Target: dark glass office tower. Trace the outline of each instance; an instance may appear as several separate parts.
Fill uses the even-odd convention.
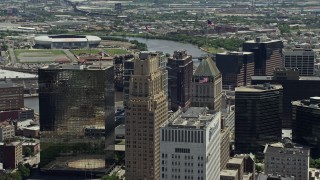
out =
[[[254,40],[243,43],[243,51],[249,52],[253,52],[254,54],[255,65],[254,68],[254,75],[259,76],[268,75],[272,75],[275,68],[281,68],[282,66],[282,54],[283,42],[279,40],[267,40],[259,37]]]
[[[192,56],[187,54],[186,50],[181,50],[179,51],[175,51],[172,57],[168,58],[167,69],[168,67],[168,90],[169,98],[171,102],[171,109],[176,110],[180,107],[184,108],[185,107],[189,107],[190,105],[190,84],[192,79],[193,69],[193,65]]]
[[[293,126],[292,130],[293,140],[298,143],[302,145],[304,145],[310,147],[311,153],[311,157],[314,158],[319,158],[320,156],[320,140],[319,142],[320,136],[320,97],[309,97],[311,98],[307,100],[303,100],[293,101],[292,104],[292,116]]]
[[[302,99],[306,99],[313,96],[319,96],[320,82],[320,77],[312,76],[300,76],[299,78],[299,73],[298,69],[276,69],[273,76],[252,76],[252,84],[262,84],[266,83],[277,84],[281,84],[283,87],[283,106],[282,121],[283,119],[282,126],[284,128],[292,128],[292,123],[291,116],[292,114],[291,109],[291,101],[301,100]]]
[[[282,85],[277,85],[263,84],[265,85],[245,86],[236,88],[235,93],[235,150],[237,154],[262,152],[264,147],[266,143],[274,142],[280,140],[281,136],[281,123],[282,103]]]
[[[216,56],[216,64],[218,68],[222,75],[223,90],[224,89],[234,89],[235,87],[242,86],[250,85],[251,83],[251,78],[254,74],[254,54],[251,52],[229,52],[227,53],[217,53]]]
[[[107,67],[76,65],[64,65],[55,64],[39,69],[38,73],[39,77],[39,100],[40,120],[41,142],[42,147],[49,147],[42,149],[41,160],[41,167],[45,169],[52,160],[59,161],[50,166],[50,170],[54,171],[56,170],[71,169],[78,171],[103,171],[112,163],[113,155],[105,152],[106,147],[114,143],[114,71],[113,66]],[[54,157],[63,154],[62,157]],[[105,162],[105,153],[107,157]]]

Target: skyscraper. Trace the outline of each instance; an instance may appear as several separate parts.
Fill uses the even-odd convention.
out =
[[[299,71],[299,75],[302,76],[312,76],[314,75],[315,63],[316,54],[312,49],[304,48],[295,48],[291,50],[284,50],[283,53],[283,59],[284,67],[287,68],[297,68]]]
[[[191,105],[194,107],[207,107],[211,110],[216,110],[216,111],[220,110],[221,106],[222,90],[222,80],[221,75],[218,69],[215,64],[210,58],[207,58],[202,60],[202,61],[197,68],[192,78],[190,96],[191,94]]]
[[[66,65],[54,64],[38,69],[39,83],[39,100],[40,120],[41,142],[46,143],[50,146],[57,146],[59,150],[58,154],[63,152],[72,154],[76,156],[81,154],[81,162],[88,164],[86,154],[89,155],[95,154],[104,160],[105,156],[105,147],[113,143],[110,139],[114,139],[113,135],[114,131],[114,71],[113,66],[107,67],[65,64]],[[41,155],[42,166],[51,161],[50,156]],[[97,163],[93,169],[105,170],[105,165],[98,166]],[[113,156],[112,154],[106,158],[112,162]],[[68,160],[69,165],[63,169],[70,168],[71,161]],[[60,164],[59,167],[51,167],[51,169],[60,168]],[[106,165],[110,165],[107,160]],[[47,152],[43,151],[44,154]]]
[[[307,100],[292,101],[292,118],[293,124],[292,133],[294,142],[310,147],[311,158],[320,158],[320,141],[319,143],[320,135],[320,130],[319,132],[320,124],[320,97],[311,97]]]
[[[160,125],[168,119],[168,103],[163,84],[163,72],[160,67],[160,57],[158,53],[148,52],[150,53],[144,53],[134,60],[134,71],[130,78],[130,91],[129,98],[125,116],[126,120],[126,154],[125,158],[126,166],[126,179],[131,180],[131,179],[136,180],[160,180]]]
[[[209,108],[199,107],[191,107],[184,112],[184,113],[180,110],[176,112],[170,117],[168,121],[161,126],[160,140],[161,180],[182,179],[191,179],[214,180],[219,179],[220,171],[220,128],[221,112],[217,112],[212,114],[208,113]]]
[[[282,85],[275,85],[265,84],[263,85],[248,86],[240,87],[236,88],[235,93],[235,151],[240,154],[245,153],[251,153],[262,152],[263,148],[265,144],[270,142],[277,141],[281,138],[281,123],[282,103]]]
[[[251,52],[230,52],[228,53],[217,53],[216,56],[216,64],[218,68],[222,75],[223,90],[224,89],[234,89],[235,87],[242,86],[250,85],[251,83],[251,78],[254,74],[254,54]]]
[[[282,54],[283,42],[279,40],[267,40],[259,37],[254,40],[243,43],[243,51],[249,52],[253,52],[254,54],[254,75],[258,76],[271,75],[273,74],[273,70],[276,68],[281,68],[282,66]]]
[[[252,84],[262,84],[266,83],[277,84],[281,84],[283,87],[283,102],[282,125],[283,128],[292,128],[292,123],[291,116],[292,114],[291,109],[291,101],[301,100],[302,99],[306,99],[310,97],[319,95],[320,83],[320,77],[310,76],[299,76],[299,71],[296,69],[287,69],[280,68],[282,69],[275,69],[273,76],[252,76]]]
[[[129,100],[130,78],[134,71],[135,63],[133,56],[132,58],[125,59],[123,62],[123,101],[125,108],[127,105],[127,101]],[[146,56],[148,56],[149,53],[158,54],[160,58],[159,65],[161,72],[162,70],[163,82],[163,86],[166,96],[168,96],[168,72],[166,68],[167,60],[167,59],[163,53],[164,52],[154,51],[142,51],[140,54],[141,57]]]
[[[168,58],[167,69],[168,67],[168,76],[169,98],[171,101],[171,109],[176,110],[180,107],[184,108],[190,106],[190,83],[192,78],[193,70],[193,65],[192,56],[187,54],[186,50],[182,50],[178,51],[174,51],[174,53],[172,57]]]

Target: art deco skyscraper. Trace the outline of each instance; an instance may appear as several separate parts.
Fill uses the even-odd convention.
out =
[[[191,90],[190,94],[191,100],[191,105],[194,107],[207,107],[211,110],[219,111],[221,107],[222,89],[222,80],[220,72],[213,61],[209,58],[202,60],[198,67],[193,75],[191,83]]]
[[[160,125],[168,119],[168,105],[167,98],[163,86],[163,73],[159,67],[160,55],[157,53],[151,52],[140,54],[140,57],[134,60],[135,65],[133,75],[131,75],[130,80],[129,100],[126,109],[126,155],[125,159],[126,165],[126,179],[129,180],[159,180],[160,178]]]

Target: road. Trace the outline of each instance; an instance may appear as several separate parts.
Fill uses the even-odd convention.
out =
[[[69,59],[73,62],[77,62],[78,61],[76,57],[75,57],[73,53],[72,53],[67,49],[63,49],[64,52]]]
[[[8,49],[10,57],[10,61],[12,65],[16,64],[17,61],[13,48],[10,48]]]

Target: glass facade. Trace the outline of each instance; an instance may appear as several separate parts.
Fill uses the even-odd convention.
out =
[[[76,65],[70,68],[58,67],[51,67],[39,69],[39,97],[40,119],[41,141],[42,145],[49,146],[49,151],[43,150],[41,157],[42,166],[47,165],[52,159],[52,155],[72,155],[73,158],[67,157],[61,158],[61,161],[68,161],[67,166],[69,162],[75,161],[85,166],[84,169],[103,169],[112,163],[113,155],[105,152],[105,147],[114,143],[114,86],[113,82],[114,76],[114,71],[113,67],[102,69],[98,68],[92,69]],[[100,160],[105,158],[105,154],[107,154],[106,166],[101,164]],[[75,158],[81,155],[82,158]],[[59,147],[58,150],[53,147]],[[55,168],[61,168],[55,165]],[[55,149],[53,154],[52,149]]]

